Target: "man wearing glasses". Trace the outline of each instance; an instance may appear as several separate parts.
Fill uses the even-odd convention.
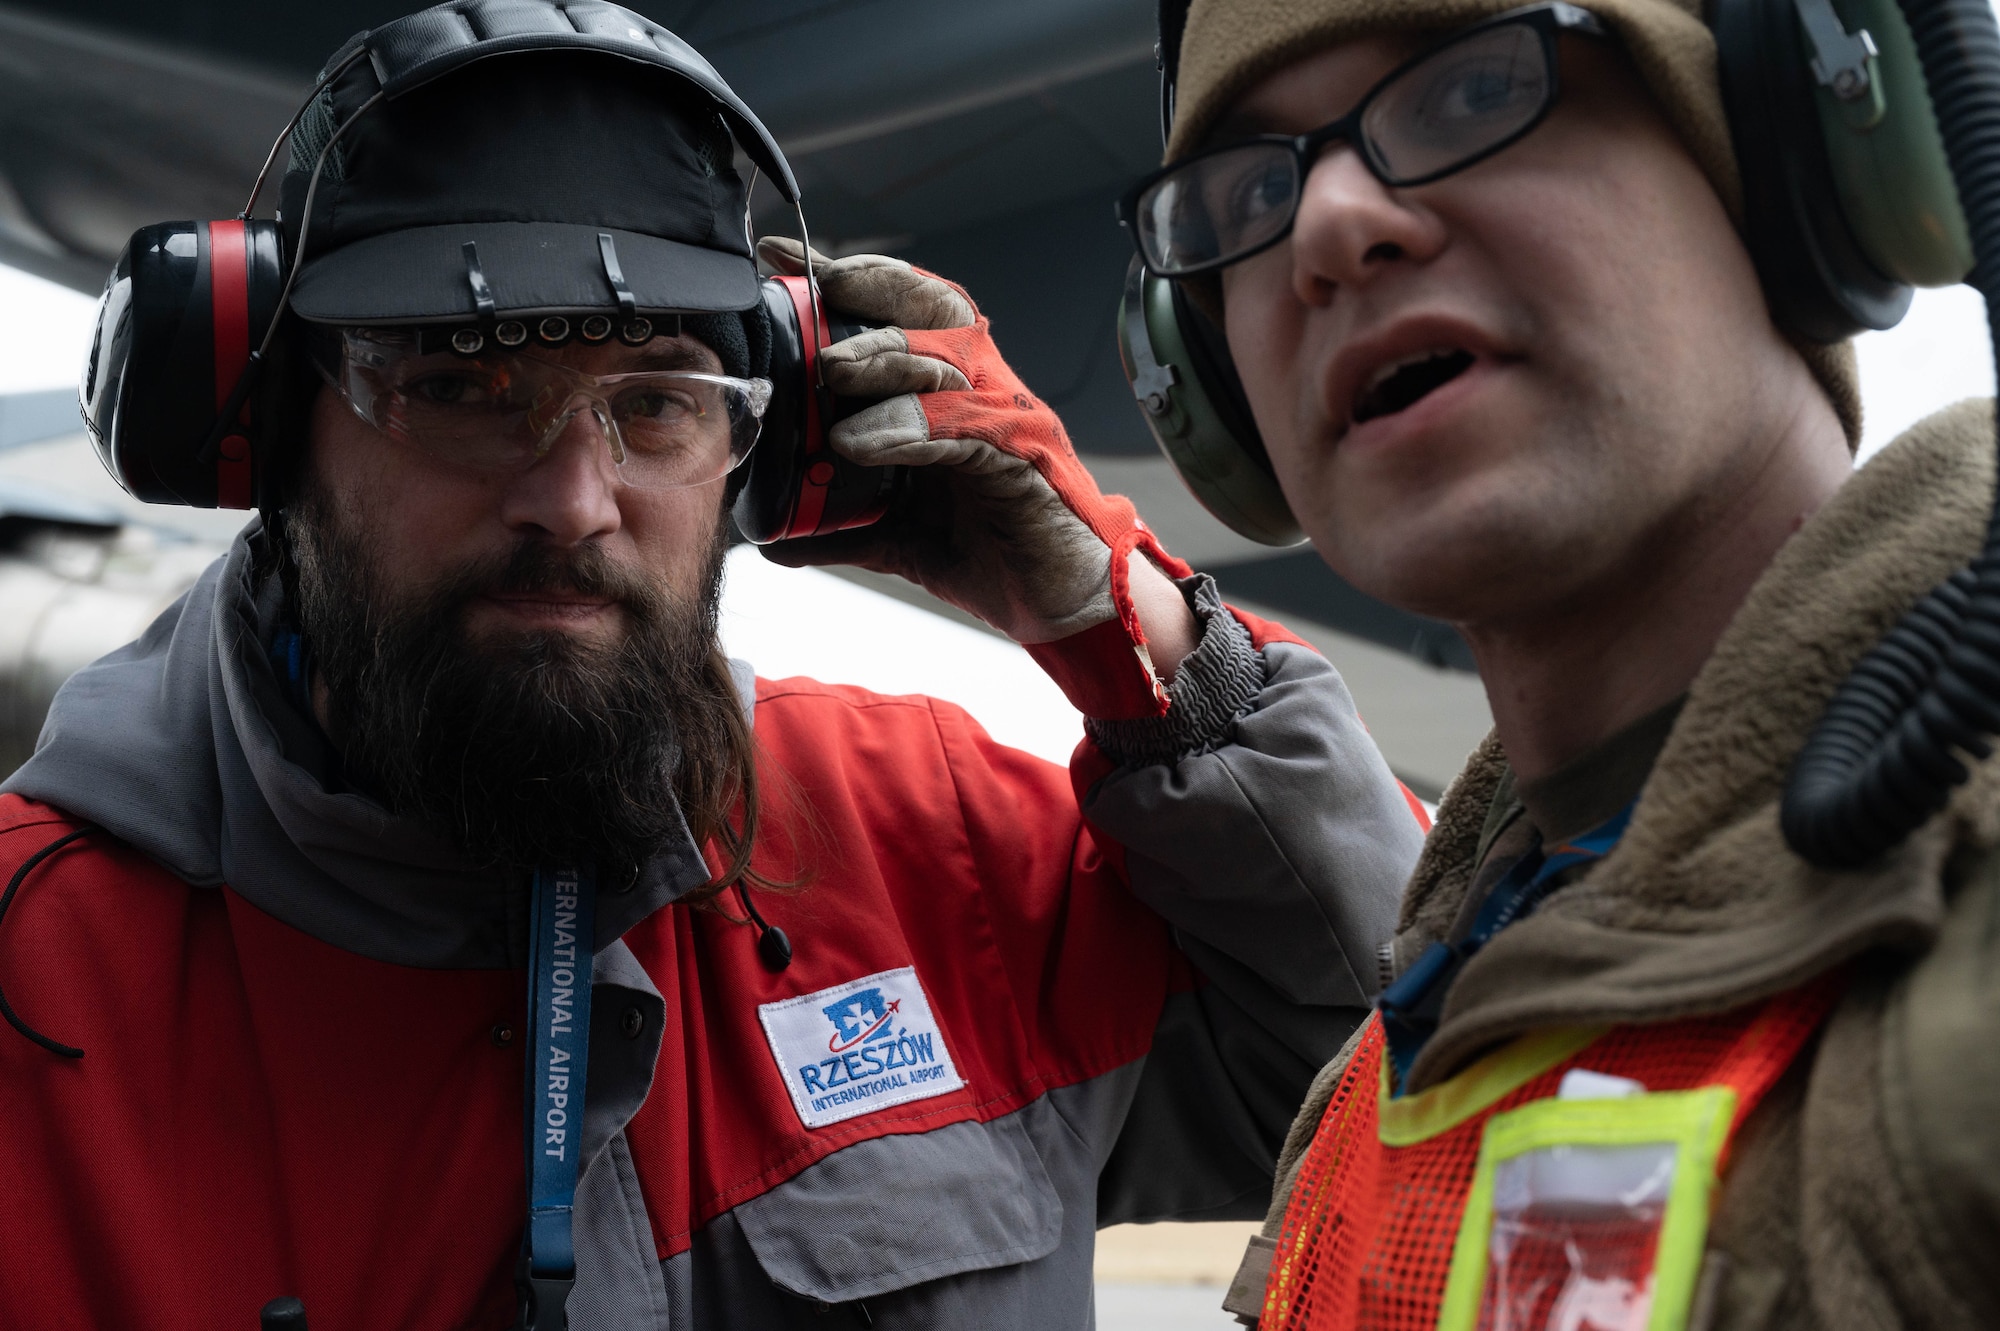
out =
[[[1994,461],[1989,403],[1967,403],[1923,422],[1857,475],[1850,464],[1860,420],[1851,349],[1781,335],[1739,230],[1744,193],[1717,84],[1716,44],[1693,7],[1657,0],[1570,4],[1202,0],[1163,25],[1172,117],[1167,167],[1133,191],[1122,210],[1147,266],[1220,324],[1282,495],[1329,566],[1369,594],[1457,625],[1477,656],[1497,725],[1452,788],[1405,900],[1376,1015],[1317,1081],[1280,1160],[1280,1192],[1226,1305],[1267,1330],[1297,1328],[1989,1326],[2000,1322],[1991,1254],[2000,1208],[2000,1085],[1992,1075],[2000,944],[1994,784],[1984,773],[1905,846],[1850,874],[1817,872],[1785,846],[1776,807],[1792,759],[1849,666],[1909,605],[1980,547]]]
[[[878,328],[825,351],[830,387],[869,400],[828,441],[861,465],[911,467],[916,501],[883,524],[785,548],[791,562],[846,560],[902,572],[1029,647],[1088,714],[1072,772],[1001,747],[951,705],[802,680],[760,681],[715,636],[730,509],[752,449],[798,444],[759,427],[773,392],[773,347],[735,154],[769,142],[674,35],[615,5],[458,0],[355,38],[302,116],[282,194],[287,243],[305,256],[279,334],[265,514],[142,639],[77,674],[59,694],[37,752],[0,795],[0,1325],[160,1331],[251,1331],[268,1301],[298,1295],[317,1329],[1003,1328],[1089,1324],[1095,1228],[1115,1221],[1255,1215],[1296,1100],[1361,1018],[1421,829],[1329,663],[1277,628],[1230,612],[1085,473],[1052,414],[1007,370],[963,291],[885,257],[819,263],[821,299]],[[429,82],[394,82],[410,49],[471,53]],[[763,257],[797,274],[797,243]]]

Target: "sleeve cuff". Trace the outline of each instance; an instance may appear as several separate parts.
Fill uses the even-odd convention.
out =
[[[1125,718],[1086,716],[1086,732],[1106,757],[1125,767],[1169,764],[1227,743],[1237,720],[1251,709],[1266,684],[1265,665],[1246,628],[1223,606],[1213,579],[1204,574],[1176,580],[1203,630],[1195,650],[1182,660],[1167,691],[1170,705],[1164,715]]]

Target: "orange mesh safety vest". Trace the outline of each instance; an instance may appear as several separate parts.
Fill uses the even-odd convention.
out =
[[[1743,1011],[1665,1024],[1533,1033],[1478,1062],[1445,1083],[1393,1100],[1387,1094],[1380,1023],[1374,1018],[1329,1103],[1298,1171],[1266,1285],[1259,1331],[1431,1331],[1442,1326],[1492,1331],[1537,1331],[1558,1325],[1676,1327],[1684,1323],[1715,1184],[1735,1130],[1798,1055],[1841,992],[1838,977],[1831,976]],[[1632,1127],[1635,1115],[1662,1123],[1664,1112],[1683,1142],[1684,1198],[1672,1233],[1607,1223],[1593,1241],[1616,1262],[1617,1245],[1641,1241],[1651,1312],[1640,1302],[1636,1318],[1563,1306],[1547,1272],[1510,1272],[1516,1298],[1511,1306],[1489,1286],[1487,1262],[1493,1211],[1493,1136],[1520,1138],[1516,1150],[1584,1137],[1614,1144],[1648,1137]],[[1642,1083],[1647,1093],[1624,1101],[1555,1100],[1566,1074],[1576,1068]],[[1532,1140],[1552,1111],[1569,1120],[1555,1138]],[[1661,1266],[1659,1286],[1651,1283],[1654,1260]]]

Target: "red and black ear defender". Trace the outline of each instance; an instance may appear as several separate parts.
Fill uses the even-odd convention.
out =
[[[1972,249],[1911,30],[1895,0],[1716,0],[1712,15],[1722,89],[1744,190],[1744,235],[1775,323],[1795,339],[1826,344],[1897,323],[1909,307],[1913,286],[1946,286],[1963,280],[1972,266]],[[1148,429],[1191,492],[1215,518],[1247,538],[1278,546],[1304,539],[1273,474],[1219,329],[1188,298],[1182,284],[1156,275],[1133,258],[1117,328],[1122,362]],[[1170,134],[1175,109],[1175,80],[1189,0],[1160,0],[1161,132]]]
[[[906,467],[862,467],[834,453],[826,443],[830,427],[860,404],[832,397],[822,385],[818,357],[823,348],[873,326],[835,318],[816,298],[806,277],[767,277],[762,284],[764,304],[773,333],[770,373],[774,392],[760,441],[744,465],[750,473],[731,510],[737,527],[747,540],[758,545],[870,525],[886,514],[901,491]]]
[[[278,224],[256,218],[162,224],[144,227],[131,238],[106,287],[80,386],[81,407],[100,461],[127,492],[147,502],[223,508],[250,508],[256,501],[255,481],[271,404],[257,391],[263,376],[253,371],[255,347],[276,314],[286,271]]]
[[[268,430],[280,427],[277,379],[252,360],[255,344],[277,310],[286,268],[280,227],[267,220],[158,223],[135,232],[108,281],[81,384],[81,406],[99,459],[125,491],[146,502],[244,510],[258,504],[259,463],[269,457]],[[816,302],[804,277],[770,277],[760,285],[770,327],[772,400],[732,512],[745,539],[761,544],[869,525],[884,516],[899,491],[906,468],[863,468],[830,451],[826,429],[858,404],[832,397],[819,382],[818,354],[824,347],[868,328],[818,310],[818,337],[810,336]]]
[[[620,9],[616,21],[578,25],[582,13],[514,0],[464,0],[455,9],[479,22],[427,28],[377,49],[365,41],[347,52],[320,80],[274,144],[242,216],[224,221],[171,222],[145,227],[133,234],[106,285],[80,386],[81,409],[102,464],[126,491],[146,502],[241,509],[274,503],[287,452],[301,446],[297,375],[269,363],[287,350],[275,333],[304,251],[310,248],[311,188],[299,236],[289,238],[281,224],[249,216],[274,162],[313,98],[362,58],[370,60],[382,88],[325,140],[312,180],[345,130],[379,102],[486,55],[592,49],[653,65],[692,83],[713,99],[726,125],[787,201],[798,207],[799,188],[775,141],[699,56],[662,27]],[[860,468],[829,451],[826,429],[854,404],[834,401],[819,382],[819,351],[864,327],[830,318],[809,278],[783,277],[762,280],[763,313],[771,329],[773,397],[732,510],[746,538],[759,543],[827,533],[878,521],[899,489],[904,468]]]

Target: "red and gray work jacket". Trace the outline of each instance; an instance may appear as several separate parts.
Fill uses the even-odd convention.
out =
[[[570,1325],[582,1331],[712,1327],[1081,1328],[1090,1324],[1093,1230],[1114,1221],[1259,1216],[1282,1137],[1311,1077],[1361,1020],[1421,832],[1331,665],[1280,630],[1224,609],[1192,579],[1204,639],[1176,676],[1170,714],[1153,722],[1092,723],[1069,772],[995,743],[955,706],[799,680],[740,682],[771,779],[758,867],[807,886],[753,897],[796,950],[782,971],[761,964],[754,923],[673,903],[709,876],[692,841],[662,852],[625,891],[599,894]],[[85,1054],[71,1059],[0,1029],[0,1293],[6,1325],[138,1331],[252,1331],[268,1299],[302,1297],[314,1331],[499,1331],[513,1321],[525,1209],[522,1139],[526,886],[479,868],[338,780],[324,738],[287,698],[266,651],[280,608],[240,543],[142,638],[72,678],[58,697],[37,753],[0,795],[0,871],[17,883],[0,928],[0,989],[23,1024]],[[93,829],[29,867],[38,851],[83,826]]]

